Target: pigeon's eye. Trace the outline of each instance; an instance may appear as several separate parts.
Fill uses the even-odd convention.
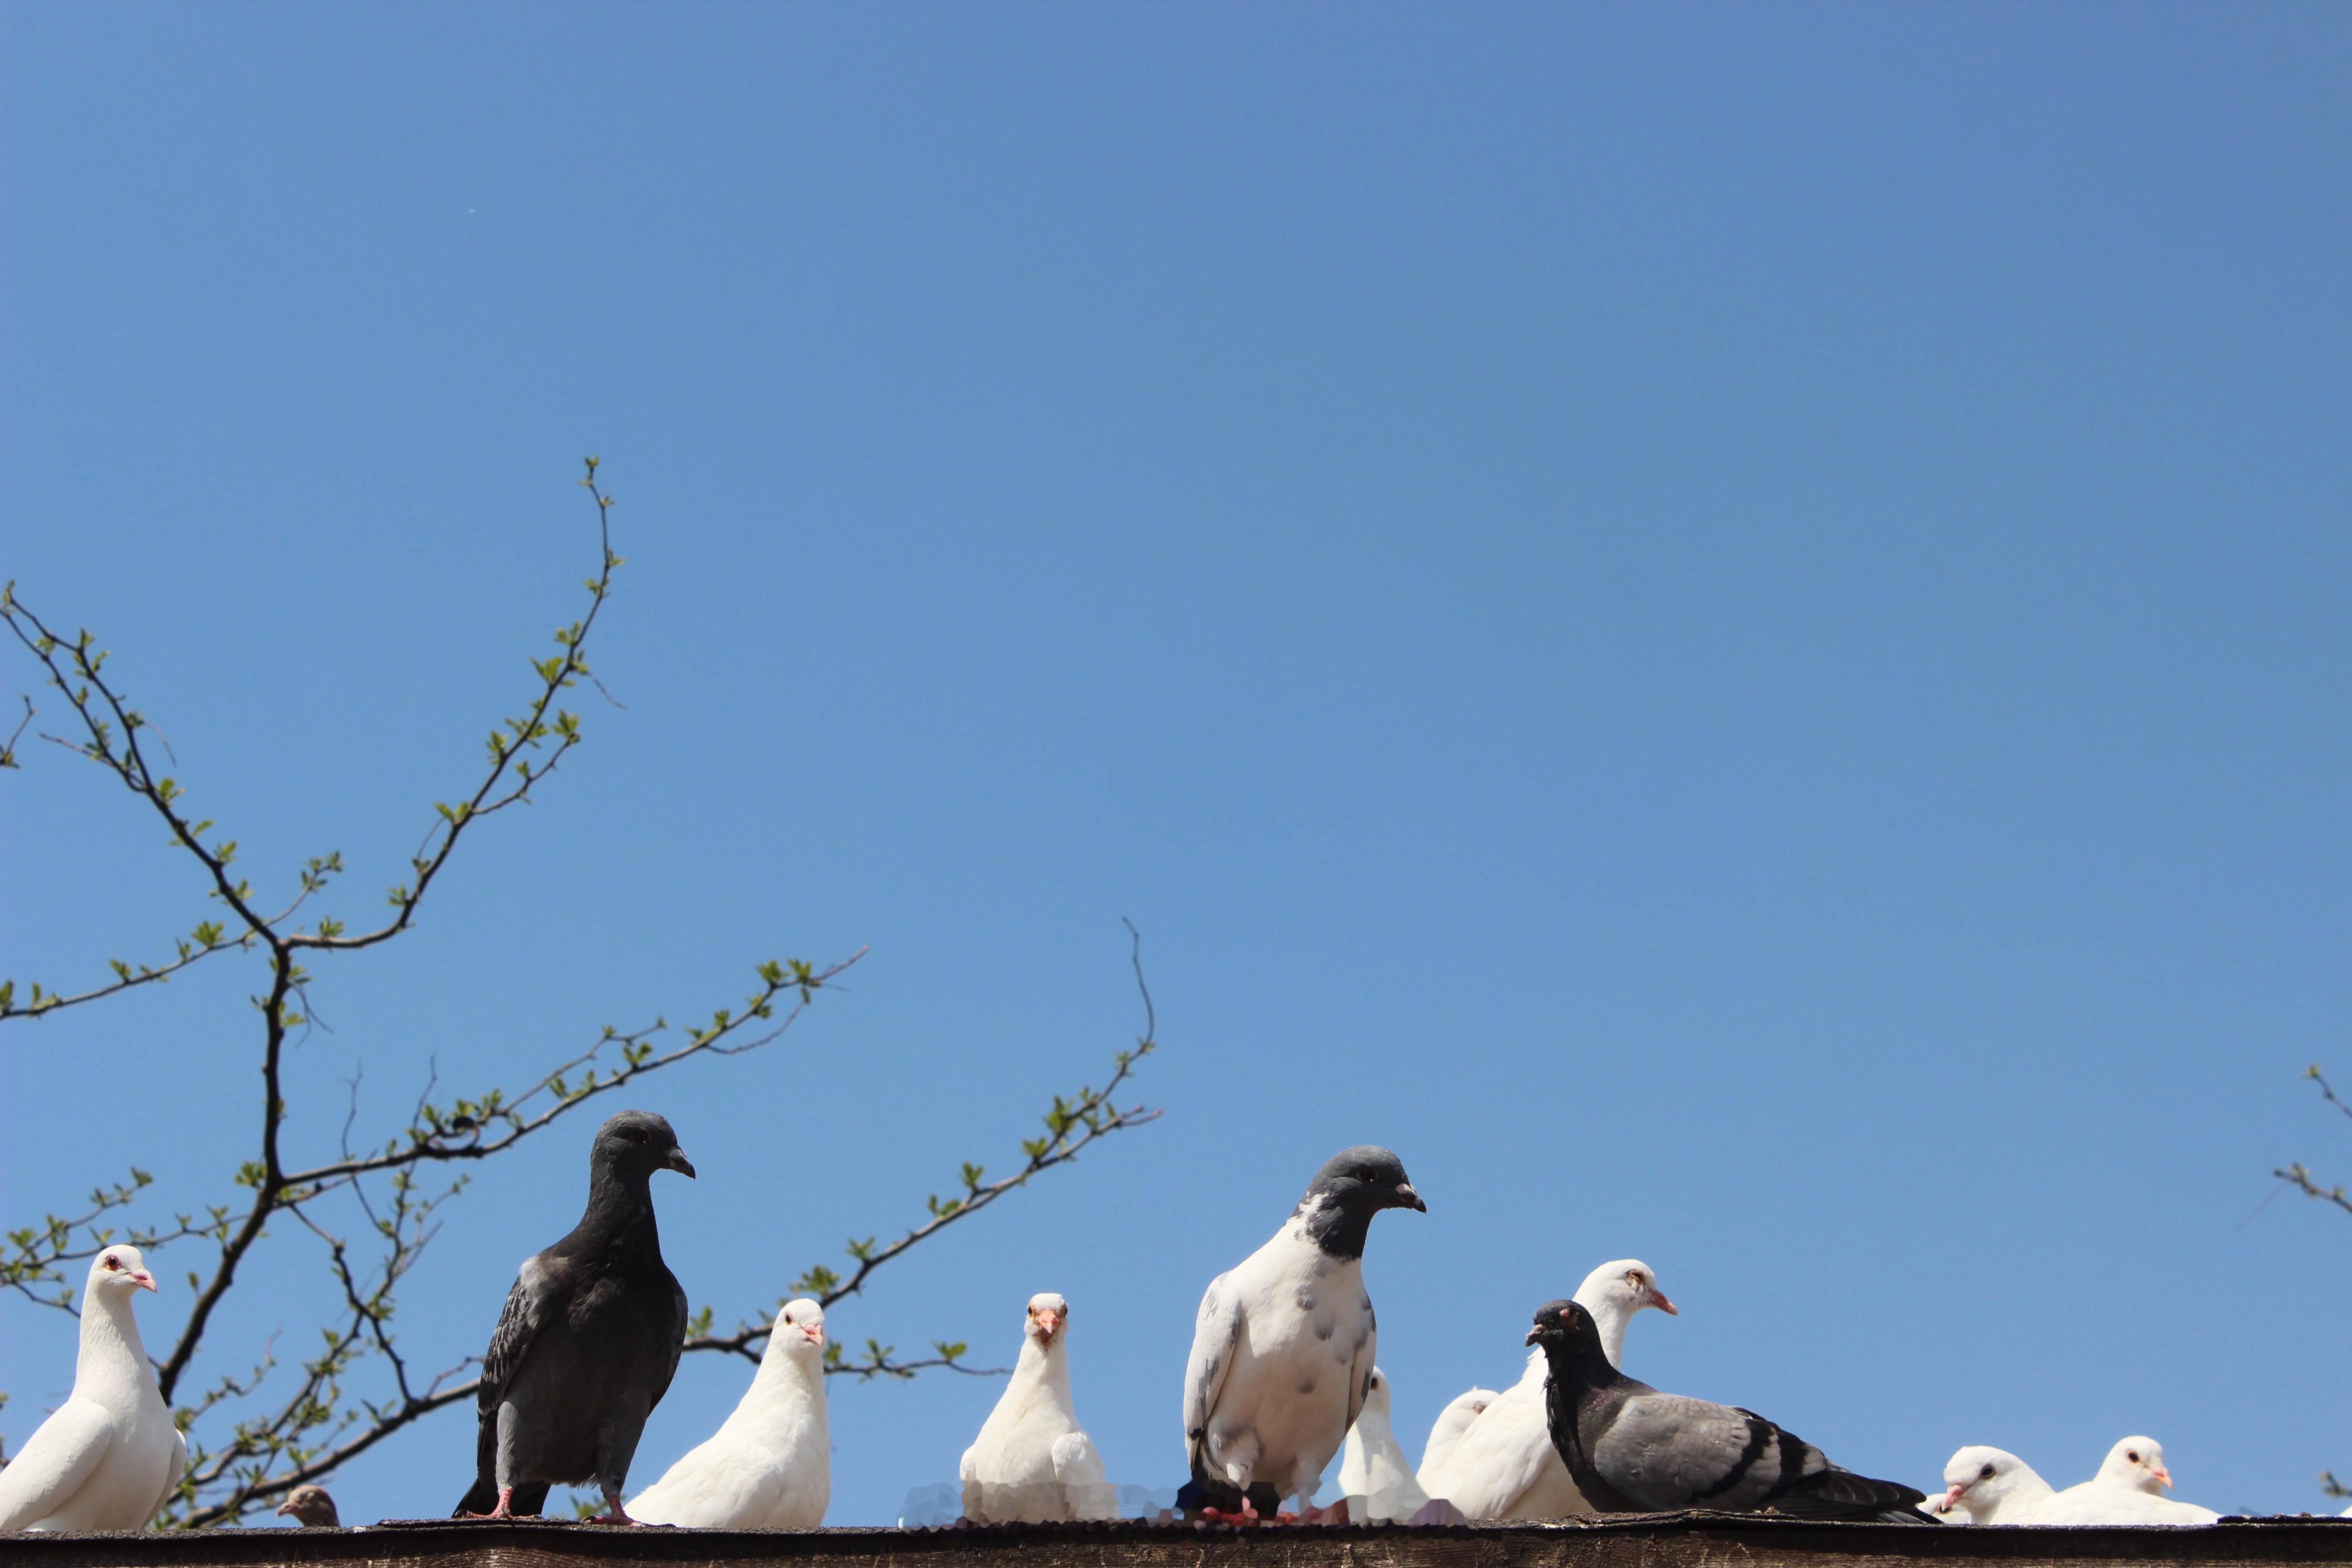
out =
[[[632,1142],[638,1144],[646,1144],[649,1141],[649,1135],[644,1129],[630,1129],[628,1135]]]
[[[122,1266],[120,1260],[115,1255],[108,1254],[102,1259],[104,1267],[110,1270],[120,1270]]]
[[[795,1321],[790,1313],[785,1313],[782,1320],[785,1324],[790,1325]]]
[[[1374,1174],[1369,1167],[1360,1167],[1354,1173],[1354,1176],[1358,1181],[1369,1184],[1374,1180]]]
[[[2137,1464],[2143,1461],[2139,1452],[2127,1450],[2126,1456],[2128,1461]]]
[[[1995,1473],[1995,1467],[1989,1463],[1981,1468],[1979,1479],[1992,1479]]]

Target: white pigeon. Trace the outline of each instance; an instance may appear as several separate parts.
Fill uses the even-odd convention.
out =
[[[2160,1497],[2173,1483],[2165,1463],[2161,1445],[2143,1435],[2123,1437],[2113,1446],[2092,1479],[2061,1490],[2058,1497],[2073,1497],[2097,1489],[2132,1489]]]
[[[1416,1475],[1419,1481],[1434,1473],[1436,1467],[1449,1458],[1475,1420],[1500,1395],[1497,1391],[1475,1387],[1455,1397],[1441,1412],[1432,1426]]]
[[[1362,1281],[1361,1258],[1370,1223],[1381,1209],[1426,1207],[1393,1152],[1370,1144],[1343,1151],[1319,1169],[1287,1221],[1257,1251],[1211,1282],[1199,1310],[1183,1388],[1183,1428],[1192,1479],[1179,1494],[1186,1509],[1267,1514],[1293,1497],[1305,1515],[1327,1468],[1361,1409],[1375,1356],[1376,1320]]]
[[[104,1247],[91,1262],[81,1306],[79,1351],[71,1395],[36,1431],[0,1475],[0,1535],[23,1531],[124,1531],[144,1529],[175,1489],[186,1462],[186,1445],[162,1397],[136,1324],[132,1303],[136,1291],[158,1289],[136,1247],[118,1244]]]
[[[1360,1411],[1346,1437],[1339,1479],[1341,1495],[1368,1500],[1367,1520],[1409,1520],[1431,1500],[1420,1486],[1392,1428],[1391,1388],[1385,1374],[1375,1365]]]
[[[1033,1296],[1027,1306],[1021,1351],[1009,1384],[959,1465],[964,1517],[975,1522],[1042,1521],[1116,1518],[1118,1505],[1097,1450],[1076,1417],[1070,1386],[1066,1342],[1069,1310],[1062,1296],[1048,1291]]]
[[[1947,1503],[1966,1503],[1972,1522],[1983,1525],[2082,1525],[2209,1524],[2220,1517],[2214,1510],[2151,1495],[2130,1487],[2114,1487],[2062,1495],[2014,1454],[1977,1445],[1958,1450],[1945,1468]]]
[[[1970,1522],[1980,1525],[2015,1525],[2033,1522],[2032,1512],[2056,1494],[2045,1480],[2016,1455],[1987,1446],[1968,1446],[1957,1450],[1942,1471],[1947,1489],[1939,1500],[1953,1512],[1965,1508]]]
[[[812,1530],[821,1525],[829,1502],[829,1427],[824,1370],[824,1334],[823,1310],[814,1300],[799,1299],[787,1303],[779,1313],[750,1388],[716,1433],[674,1463],[657,1481],[626,1503],[626,1512],[638,1522],[708,1528]]]
[[[1542,1347],[1531,1352],[1521,1379],[1494,1401],[1471,1425],[1444,1463],[1423,1472],[1420,1483],[1429,1495],[1447,1500],[1472,1519],[1539,1519],[1592,1512],[1552,1445],[1547,1411],[1548,1367]],[[1626,1328],[1636,1312],[1651,1306],[1675,1316],[1679,1311],[1658,1288],[1650,1267],[1637,1259],[1621,1259],[1601,1265],[1588,1275],[1572,1298],[1592,1315],[1611,1365],[1621,1365]]]

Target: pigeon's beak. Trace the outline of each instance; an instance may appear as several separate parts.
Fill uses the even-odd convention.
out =
[[[1038,1313],[1041,1337],[1050,1342],[1060,1330],[1063,1321],[1058,1315],[1049,1310]]]
[[[1939,1505],[1942,1510],[1948,1511],[1958,1506],[1963,1498],[1968,1489],[1965,1483],[1952,1483],[1942,1497]]]
[[[697,1173],[681,1148],[674,1146],[664,1158],[663,1167],[681,1173],[691,1179],[697,1178]]]
[[[289,1497],[289,1500],[283,1501],[274,1511],[275,1516],[289,1516],[293,1513],[294,1506]]]
[[[1669,1315],[1679,1315],[1678,1310],[1664,1293],[1653,1287],[1650,1292],[1650,1300],[1649,1304]]]
[[[1395,1190],[1396,1196],[1401,1206],[1408,1206],[1419,1212],[1426,1213],[1426,1205],[1415,1189],[1408,1181],[1398,1184]]]
[[[814,1345],[822,1348],[824,1342],[824,1332],[821,1324],[806,1324],[801,1326],[801,1331],[804,1338]]]
[[[2173,1482],[2168,1468],[2162,1466],[2152,1467],[2151,1474],[2160,1486],[2168,1490],[2172,1486]]]
[[[142,1269],[134,1271],[129,1276],[134,1285],[150,1291],[160,1293],[159,1288],[152,1275],[147,1271]]]
[[[1524,1345],[1535,1345],[1541,1337],[1544,1331],[1541,1324],[1531,1328],[1523,1342]]]

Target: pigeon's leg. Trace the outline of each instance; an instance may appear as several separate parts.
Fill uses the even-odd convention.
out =
[[[623,1502],[622,1487],[618,1482],[605,1478],[599,1482],[606,1502],[606,1510],[604,1514],[595,1516],[592,1522],[624,1525],[635,1525],[640,1523],[627,1513]]]
[[[512,1509],[514,1488],[510,1485],[499,1487],[497,1499],[493,1510],[488,1513],[468,1513],[466,1517],[478,1519],[509,1519],[515,1517]]]

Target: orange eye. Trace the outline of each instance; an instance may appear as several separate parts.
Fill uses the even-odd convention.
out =
[[[103,1265],[110,1270],[120,1270],[122,1266],[116,1256],[109,1254],[102,1258]]]

